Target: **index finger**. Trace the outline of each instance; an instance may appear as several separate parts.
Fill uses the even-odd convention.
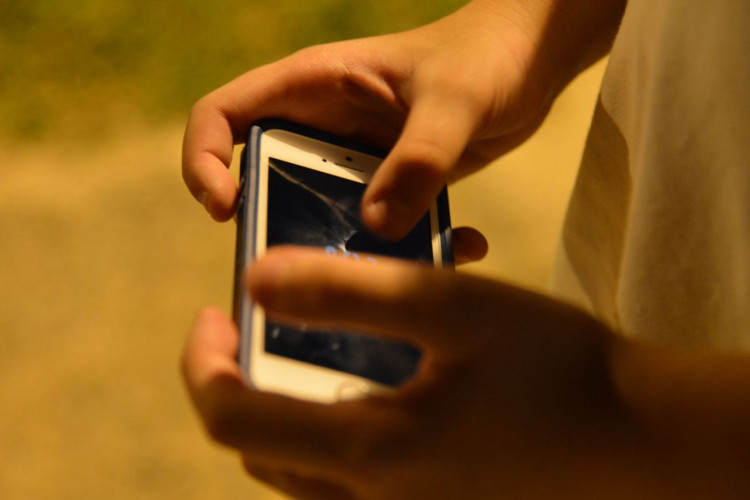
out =
[[[261,118],[276,114],[281,90],[276,78],[271,76],[275,65],[269,65],[249,72],[223,86],[199,100],[191,110],[184,135],[182,155],[182,172],[184,181],[192,194],[216,220],[225,221],[233,216],[237,195],[237,186],[228,170],[231,162],[235,144],[244,141],[249,124]]]
[[[464,356],[470,347],[456,332],[472,331],[475,337],[483,333],[481,322],[486,311],[498,311],[497,305],[488,305],[495,284],[491,281],[415,263],[380,257],[375,262],[329,256],[322,251],[292,247],[275,247],[253,263],[248,275],[248,286],[253,300],[263,308],[267,315],[283,322],[304,323],[310,326],[330,327],[371,334],[416,344],[431,359],[446,359]]]
[[[237,187],[228,169],[231,162],[234,143],[232,126],[218,104],[206,99],[196,104],[191,112],[184,136],[182,158],[182,170],[183,180],[192,194],[216,220],[225,221],[232,217],[237,196]]]

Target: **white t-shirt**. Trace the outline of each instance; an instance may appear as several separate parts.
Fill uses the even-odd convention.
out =
[[[553,290],[584,306],[625,334],[670,344],[731,350],[750,350],[750,2],[743,0],[630,0],[614,44],[564,228],[558,263],[552,280]]]

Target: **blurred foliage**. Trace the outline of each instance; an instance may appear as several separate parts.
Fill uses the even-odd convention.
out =
[[[463,4],[462,0],[432,0],[428,2],[401,0],[273,0],[166,0],[122,2],[106,2],[98,0],[0,0],[0,136],[16,140],[44,139],[54,136],[96,137],[116,129],[116,125],[133,119],[159,122],[184,118],[190,106],[197,98],[250,68],[270,61],[308,45],[405,29],[436,19]]]

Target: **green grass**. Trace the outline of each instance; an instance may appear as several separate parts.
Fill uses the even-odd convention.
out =
[[[358,0],[168,0],[124,2],[104,2],[100,0],[7,0],[0,3],[0,136],[16,140],[39,140],[61,135],[67,138],[100,136],[116,128],[118,123],[134,119],[156,123],[183,118],[190,106],[197,98],[250,68],[278,58],[308,45],[405,29],[436,19],[463,4],[461,0],[432,0],[428,2],[401,0],[381,0],[377,2]]]

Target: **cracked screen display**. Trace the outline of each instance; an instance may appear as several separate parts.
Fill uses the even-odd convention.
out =
[[[433,263],[429,215],[425,215],[416,227],[404,240],[395,243],[384,241],[367,232],[360,219],[359,208],[366,185],[353,181],[271,158],[269,162],[267,247],[286,244],[321,247],[331,254],[360,259],[374,259],[369,255],[380,255]],[[295,328],[267,321],[265,335],[265,350],[270,353],[367,378],[385,385],[396,386],[413,375],[420,357],[419,351],[406,344],[338,331],[317,331]]]

